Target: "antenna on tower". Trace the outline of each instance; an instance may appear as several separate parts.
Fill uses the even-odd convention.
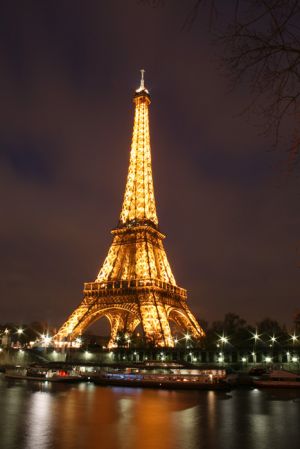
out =
[[[144,80],[144,76],[145,70],[143,69],[140,70],[141,74],[141,78],[140,89],[143,90],[145,89]]]
[[[141,77],[140,86],[136,91],[136,93],[145,92],[148,94],[149,94],[148,90],[145,88],[144,77],[145,70],[143,69],[140,70],[141,74]]]

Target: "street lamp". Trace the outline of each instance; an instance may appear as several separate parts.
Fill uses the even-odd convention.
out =
[[[252,333],[252,337],[255,341],[255,344],[260,338],[261,334],[258,334],[257,330],[253,335]]]
[[[223,335],[224,336],[220,337],[220,339],[221,343],[226,344],[227,344],[229,340],[228,339],[228,338]]]
[[[75,342],[76,342],[79,347],[80,347],[82,343],[82,339],[79,337],[77,338],[76,338]]]
[[[260,338],[261,334],[258,334],[257,329],[253,335],[252,333],[252,339],[254,339],[253,352],[253,360],[255,364],[256,362],[256,357],[255,353],[254,353],[256,349],[257,341],[261,339]]]
[[[277,340],[275,336],[273,335],[271,338],[272,343],[275,343]]]
[[[20,340],[22,339],[20,338],[24,331],[23,330],[21,326],[20,328],[18,328],[16,332],[18,336],[18,340],[17,344],[23,344]]]
[[[43,334],[42,336],[42,340],[43,344],[45,347],[49,345],[52,339],[50,336]]]
[[[188,333],[184,336],[185,340],[185,349],[189,348],[190,347],[188,343],[190,341],[191,337]]]
[[[219,341],[221,345],[222,349],[223,347],[223,346],[229,343],[229,341],[228,337],[223,334],[222,336],[219,336]],[[217,347],[219,347],[218,344]]]
[[[298,336],[295,335],[295,332],[291,337],[292,342],[294,343],[298,341]]]

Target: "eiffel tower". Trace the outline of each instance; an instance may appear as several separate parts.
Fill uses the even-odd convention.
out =
[[[169,322],[175,323],[180,330],[197,339],[205,335],[187,304],[187,291],[177,285],[169,264],[163,245],[164,235],[159,231],[154,193],[152,172],[149,127],[149,115],[150,95],[144,84],[144,70],[141,70],[141,78],[140,87],[135,91],[133,101],[135,105],[134,123],[128,175],[123,203],[118,226],[112,230],[113,240],[105,260],[95,281],[84,284],[84,297],[82,301],[59,330],[53,340],[60,341],[73,341],[78,337],[94,322],[105,315],[111,324],[111,332],[108,347],[114,347],[119,333],[124,333],[130,336],[140,323],[146,341],[161,347],[174,347],[174,340]]]

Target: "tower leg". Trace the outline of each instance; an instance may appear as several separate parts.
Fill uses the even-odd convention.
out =
[[[140,308],[141,320],[144,331],[145,337],[149,342],[153,342],[157,346],[166,347],[174,347],[174,342],[171,333],[170,327],[168,321],[167,314],[164,305],[159,302],[154,293],[153,294],[142,297],[144,298],[139,298],[140,302]]]
[[[188,332],[190,336],[191,336],[197,339],[204,336],[204,332],[193,315],[185,305],[182,305],[182,308],[179,309],[173,308],[169,314],[169,319],[173,320],[178,326],[183,331]]]
[[[116,340],[118,333],[125,331],[124,330],[124,321],[123,317],[121,313],[117,313],[113,314],[114,313],[110,313],[106,315],[109,320],[111,325],[111,329],[110,338],[108,345],[108,348],[112,348],[116,346]]]
[[[185,311],[187,315],[192,326],[191,332],[193,336],[197,337],[195,338],[204,337],[205,335],[205,333],[198,323],[196,319],[189,309],[187,308],[189,307],[185,307]]]
[[[71,337],[72,341],[81,334],[81,328],[80,323],[84,320],[86,315],[88,311],[88,306],[83,301],[73,312],[66,321],[55,336],[55,340],[63,340]]]

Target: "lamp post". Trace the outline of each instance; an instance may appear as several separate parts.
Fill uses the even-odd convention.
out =
[[[188,333],[184,336],[185,340],[185,358],[187,362],[187,350],[189,347],[188,342],[190,341],[191,337]]]
[[[295,332],[291,337],[292,342],[293,346],[298,342],[298,336],[295,335]]]
[[[223,351],[224,346],[229,343],[229,341],[228,337],[223,334],[220,338],[221,346]],[[223,354],[223,363],[225,360],[225,358]]]
[[[229,341],[227,337],[223,335],[223,336],[220,337],[220,341],[222,345],[223,348],[224,344],[227,344]]]
[[[253,350],[251,356],[252,354],[252,359],[254,364],[256,364],[257,360],[256,350],[257,348],[257,343],[260,339],[261,334],[258,334],[257,329],[253,335],[252,333],[252,338],[254,341]]]
[[[16,332],[16,333],[18,336],[17,344],[16,346],[20,348],[21,347],[22,347],[21,337],[23,335],[24,331],[22,327],[19,327]]]

